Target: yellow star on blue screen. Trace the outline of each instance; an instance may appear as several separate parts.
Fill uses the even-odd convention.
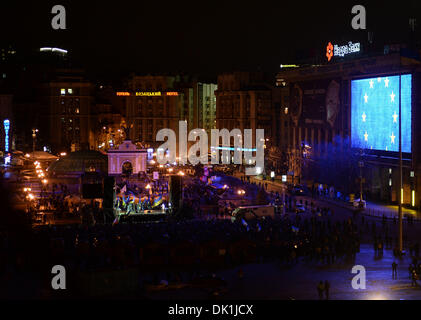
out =
[[[397,116],[396,112],[396,110],[392,116],[393,118],[393,122],[396,123],[397,123],[398,114]]]
[[[365,122],[366,121],[366,117],[367,117],[365,113],[365,111],[362,116],[362,121]]]
[[[393,90],[390,96],[391,98],[391,102],[394,102],[395,100],[395,93],[394,95]]]
[[[367,141],[368,141],[368,135],[367,130],[364,135],[364,140]]]
[[[385,87],[389,87],[389,80],[387,77],[384,81],[385,83]]]
[[[370,87],[370,88],[374,88],[373,85],[374,85],[374,81],[372,79],[369,81]]]
[[[369,102],[368,101],[368,97],[366,93],[364,97],[365,103]]]
[[[395,141],[395,137],[393,133],[393,131],[391,137],[390,135],[391,141],[392,145]]]

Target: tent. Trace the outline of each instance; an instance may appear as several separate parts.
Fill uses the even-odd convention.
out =
[[[50,161],[58,159],[59,157],[56,156],[47,152],[41,151],[35,151],[28,154],[30,155],[29,159],[33,160],[42,161]]]

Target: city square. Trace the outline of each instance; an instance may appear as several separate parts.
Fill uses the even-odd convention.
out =
[[[5,301],[133,300],[137,302],[172,302],[164,307],[170,317],[235,314],[242,317],[256,312],[251,302],[310,300],[419,300],[421,296],[421,154],[420,141],[421,35],[416,23],[419,4],[412,1],[394,22],[395,34],[387,31],[389,24],[380,11],[366,27],[365,6],[351,3],[332,8],[318,27],[324,32],[300,30],[293,15],[302,13],[311,26],[318,8],[298,9],[296,4],[279,4],[279,8],[294,11],[280,36],[274,28],[279,18],[263,4],[253,9],[228,3],[219,23],[212,27],[199,17],[171,22],[176,15],[188,15],[183,6],[155,8],[156,4],[94,7],[55,5],[53,9],[33,4],[31,8],[49,23],[35,24],[30,41],[14,28],[0,40],[0,298]],[[187,302],[214,302],[212,309],[189,306]],[[1,12],[11,17],[20,9],[10,3]],[[201,42],[208,36],[219,47],[211,49]],[[136,13],[159,12],[156,17],[137,18]],[[213,17],[220,7],[216,5],[204,13]],[[117,25],[103,22],[100,17],[117,20]],[[222,306],[228,301],[237,301],[230,308]],[[256,17],[256,28],[246,25]],[[87,19],[95,8],[92,22]]]

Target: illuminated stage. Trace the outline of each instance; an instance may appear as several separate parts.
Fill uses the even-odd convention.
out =
[[[138,213],[134,212],[129,213],[131,214],[126,214],[125,212],[120,210],[116,210],[115,213],[119,223],[130,223],[153,222],[158,222],[166,219],[168,215],[165,211],[166,210],[145,210]]]

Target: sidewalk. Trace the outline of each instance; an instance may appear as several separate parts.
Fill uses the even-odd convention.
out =
[[[398,205],[391,205],[381,204],[369,201],[366,201],[366,208],[363,212],[364,215],[378,217],[382,217],[383,213],[387,218],[392,219],[394,217],[398,217]],[[325,197],[319,197],[314,199],[325,202],[350,210],[356,210],[353,206],[347,202],[340,200],[332,199]],[[270,180],[264,180],[260,177],[255,177],[253,176],[249,178],[251,182],[262,183],[266,183],[270,186],[277,188],[280,188],[277,191],[281,190],[284,186],[282,182],[276,178],[274,183]],[[421,221],[421,212],[413,209],[403,208],[402,210],[404,215],[412,215],[415,220]],[[244,174],[235,173],[234,176],[240,178]]]
[[[221,295],[220,300],[242,300],[246,299],[255,300],[269,299],[300,300],[319,300],[316,288],[319,281],[327,280],[331,283],[330,300],[418,300],[421,296],[421,286],[412,287],[408,271],[408,267],[411,262],[410,257],[395,258],[390,250],[384,250],[383,256],[375,257],[372,245],[362,244],[359,253],[357,253],[355,261],[347,263],[343,262],[328,265],[315,262],[307,263],[301,260],[298,264],[284,265],[275,262],[259,263],[254,263],[219,271],[217,275],[226,280],[228,285],[227,292]],[[185,288],[177,290],[169,290],[150,293],[148,298],[157,299],[209,299],[208,291],[196,288]],[[355,275],[351,272],[354,265],[362,265],[366,271],[366,288],[358,290],[353,289],[352,280]],[[397,261],[397,279],[392,278],[392,262]],[[241,267],[244,275],[243,279],[238,277],[238,271]]]

